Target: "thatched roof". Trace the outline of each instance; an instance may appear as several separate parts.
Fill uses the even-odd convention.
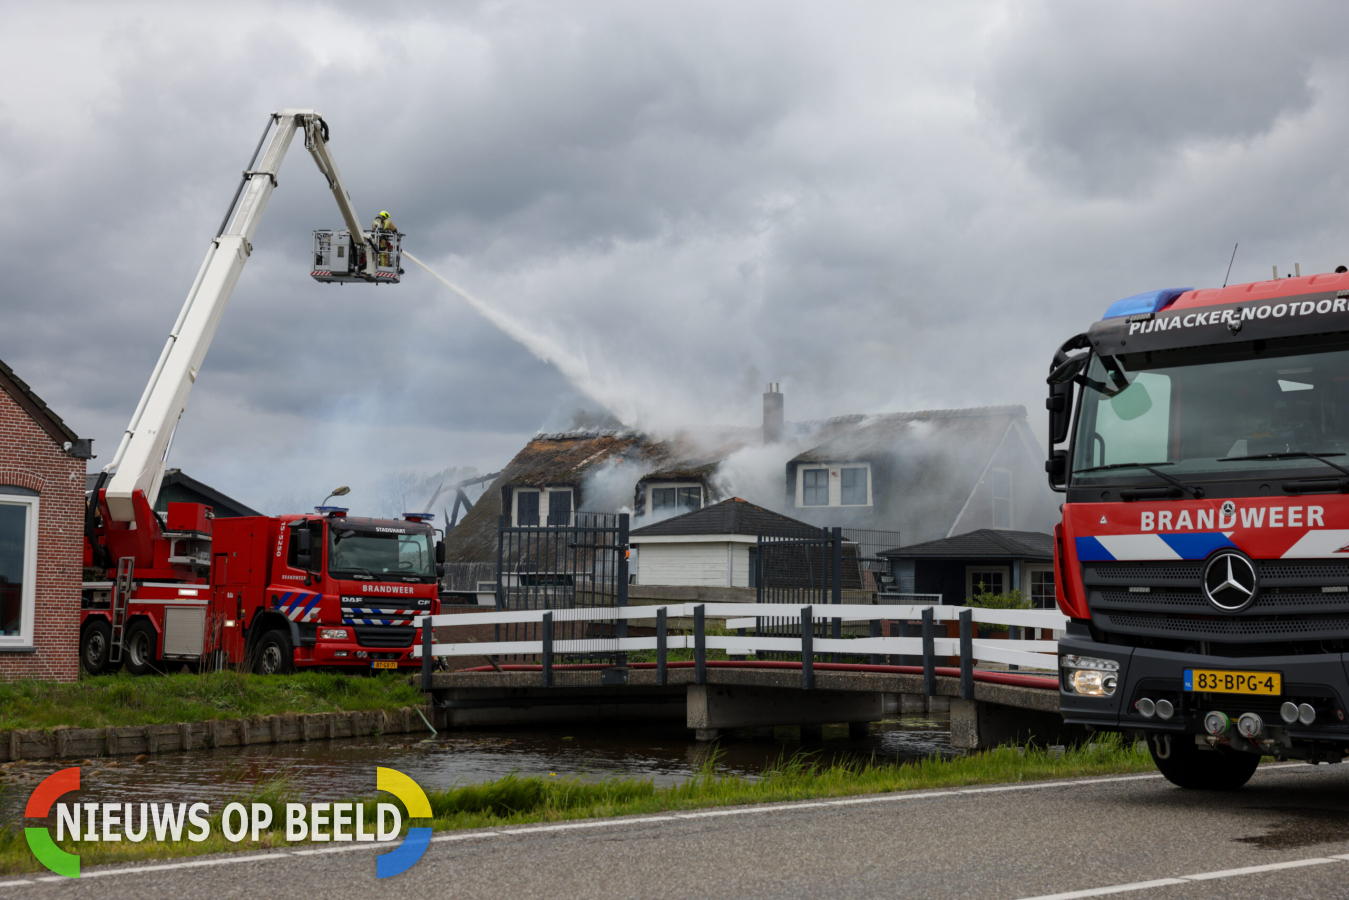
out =
[[[653,455],[653,443],[644,435],[634,432],[572,433],[538,435],[530,440],[502,471],[464,518],[446,537],[447,560],[459,562],[495,562],[498,520],[502,513],[502,488],[509,485],[541,487],[570,486],[576,489],[576,508],[583,508],[584,498],[581,490],[585,476],[598,466],[616,457],[643,460]]]

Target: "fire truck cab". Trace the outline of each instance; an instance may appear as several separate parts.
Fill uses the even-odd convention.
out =
[[[1349,273],[1339,272],[1203,290],[1180,288],[1137,295],[1112,304],[1100,321],[1062,345],[1049,368],[1050,485],[1066,495],[1056,536],[1058,604],[1071,621],[1059,646],[1061,709],[1066,722],[1145,736],[1158,768],[1171,781],[1187,788],[1230,789],[1244,785],[1262,756],[1338,762],[1349,747],[1349,306]]]

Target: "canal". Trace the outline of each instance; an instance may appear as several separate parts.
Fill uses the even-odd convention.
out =
[[[821,764],[844,761],[904,762],[935,755],[950,756],[949,722],[944,713],[900,716],[873,724],[865,735],[850,736],[845,726],[824,728],[824,741],[803,745],[795,728],[777,728],[772,738],[734,738],[711,745],[694,742],[688,729],[678,725],[603,725],[557,730],[444,732],[437,736],[404,734],[355,739],[256,745],[166,754],[137,762],[130,757],[32,761],[0,765],[0,823],[19,823],[29,794],[42,778],[61,767],[81,765],[83,802],[207,802],[213,807],[264,782],[284,776],[304,802],[374,794],[377,765],[404,771],[426,789],[441,789],[498,779],[509,774],[575,776],[595,780],[618,776],[650,779],[660,786],[685,781],[706,765],[713,752],[716,771],[755,777],[780,760],[802,754]]]

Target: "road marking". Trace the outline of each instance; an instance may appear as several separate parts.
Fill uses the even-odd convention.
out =
[[[1022,900],[1072,900],[1145,890],[1157,887],[1171,886],[1231,877],[1326,864],[1349,860],[1349,854],[1335,857],[1320,857],[1210,872],[1167,878],[1036,896]]]
[[[529,826],[501,830],[442,835],[430,838],[432,843],[503,837],[604,827],[804,810],[867,804],[1073,787],[1161,779],[1160,772],[1125,776],[1109,776],[1068,780],[926,791],[897,792],[889,794],[809,802],[766,804],[730,809],[719,809],[632,818],[623,817],[580,822]],[[330,853],[382,849],[386,843],[362,843],[344,847],[297,850],[280,850],[263,853],[238,853],[228,856],[146,866],[136,865],[83,871],[81,877],[103,877],[225,865],[298,856],[313,856]],[[1173,878],[1159,881],[1109,887],[1026,899],[1031,900],[1067,900],[1144,889],[1150,886],[1187,882]],[[0,881],[0,889],[31,885],[35,880]],[[41,882],[59,882],[67,880],[64,876],[45,876],[35,879]],[[1299,764],[1261,766],[1259,772],[1292,767]],[[1307,862],[1294,864],[1272,864],[1277,868],[1317,864]],[[1253,869],[1231,870],[1234,874],[1265,870],[1258,866]],[[1200,880],[1201,876],[1183,876],[1189,880]],[[1337,861],[1331,858],[1317,858],[1324,862]],[[1217,873],[1206,877],[1226,877]]]

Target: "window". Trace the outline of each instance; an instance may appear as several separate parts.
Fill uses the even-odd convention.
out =
[[[967,597],[972,597],[980,593],[1002,594],[1006,592],[1006,586],[1009,579],[1009,570],[1005,568],[981,567],[969,567],[967,571]]]
[[[349,526],[332,528],[329,569],[333,574],[353,572],[377,576],[399,575],[435,578],[435,567],[432,543],[433,537],[429,530],[420,530],[409,524],[405,533],[392,533],[391,529],[377,531]],[[318,569],[318,556],[320,544],[315,544],[314,568]]]
[[[860,506],[868,504],[868,469],[860,467],[841,468],[841,504],[845,506],[855,505]]]
[[[302,565],[298,558],[300,551],[296,535],[306,525],[299,525],[291,528],[291,535],[288,549],[287,564],[294,568],[315,571],[322,571],[323,536],[323,526],[321,522],[309,520],[307,526],[310,532],[310,558],[307,565]]]
[[[1031,603],[1035,608],[1046,609],[1056,609],[1056,598],[1053,568],[1029,571]]]
[[[998,469],[993,469],[991,473],[993,525],[996,528],[1012,528],[1012,478],[1010,470]]]
[[[748,550],[748,587],[757,588],[759,584],[759,552],[757,547],[750,547]]]
[[[548,515],[547,524],[551,526],[567,526],[571,524],[572,501],[572,494],[570,488],[561,490],[552,490],[548,492]]]
[[[537,527],[540,523],[540,492],[536,490],[521,490],[516,493],[517,501],[516,526],[521,527]]]
[[[820,468],[818,469],[805,469],[802,474],[803,493],[802,506],[829,506],[828,469]]]
[[[700,486],[685,486],[681,487],[671,487],[651,488],[651,501],[652,513],[663,513],[680,514],[685,512],[697,510],[702,508],[702,492]]]
[[[0,487],[0,647],[28,647],[33,645],[38,509],[38,497],[23,489]]]

